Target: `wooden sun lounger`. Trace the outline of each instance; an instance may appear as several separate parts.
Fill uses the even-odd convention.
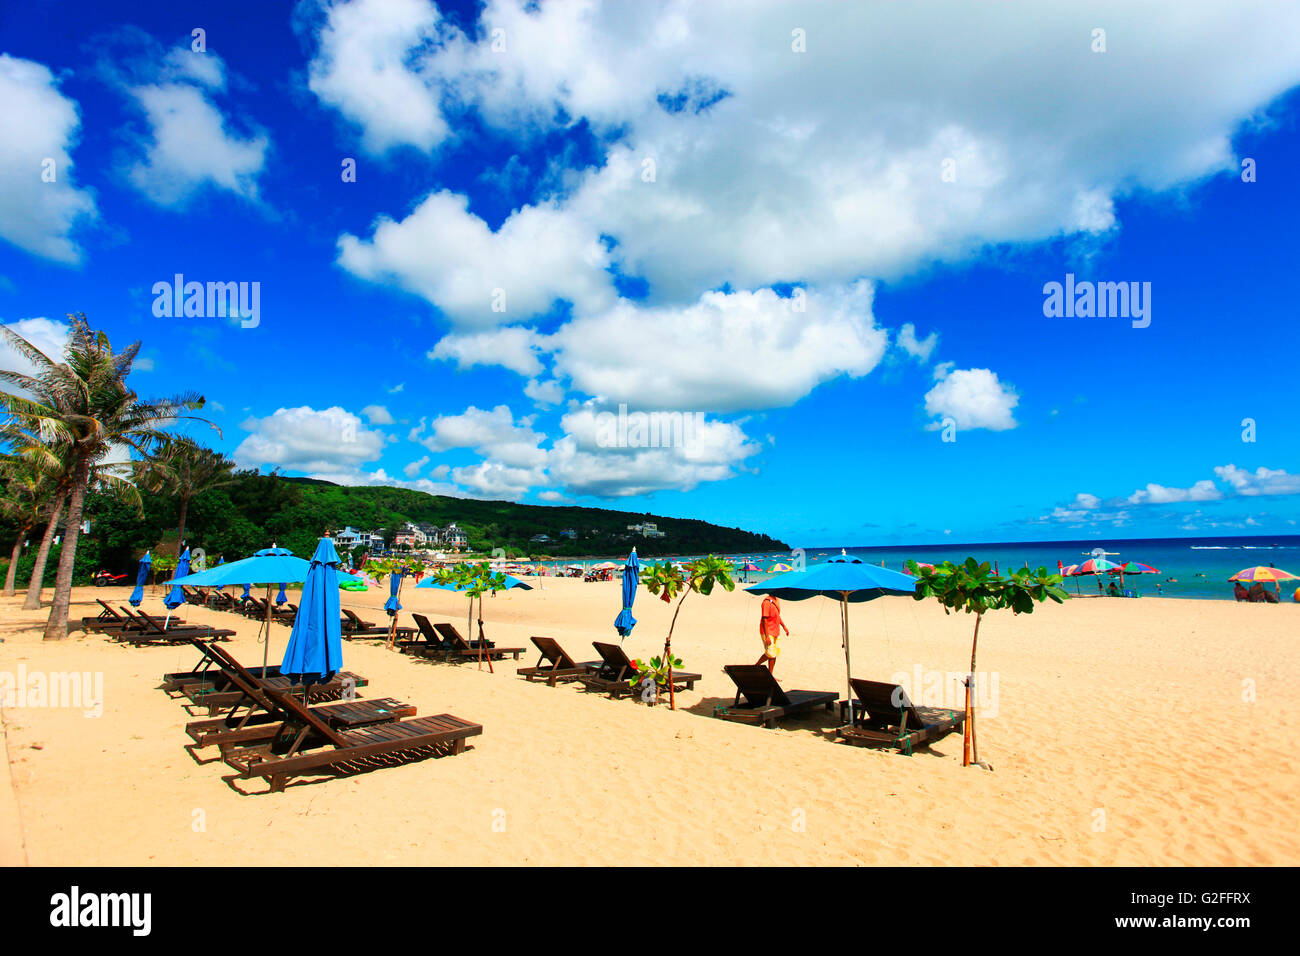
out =
[[[856,699],[852,701],[853,717],[851,722],[837,730],[837,736],[851,743],[866,746],[895,746],[901,752],[911,754],[914,748],[925,745],[961,728],[966,718],[964,711],[915,706],[900,685],[856,679],[850,682]],[[845,720],[850,701],[840,701],[841,721]]]
[[[386,636],[389,632],[389,625],[378,625],[361,620],[354,611],[346,608],[340,608],[343,618],[342,622],[343,636],[347,638],[366,637],[377,637]]]
[[[81,622],[82,629],[87,632],[94,631],[107,632],[123,630],[143,630],[145,625],[131,617],[119,613],[102,599],[95,599],[102,609],[98,615],[82,617]]]
[[[501,648],[490,641],[467,641],[451,623],[440,622],[433,625],[438,634],[442,637],[448,648],[446,653],[450,656],[469,657],[479,658],[481,649],[482,657],[500,661],[508,653],[517,661],[526,648],[520,647]]]
[[[724,670],[736,685],[737,691],[733,707],[719,708],[714,715],[726,719],[772,727],[782,718],[810,711],[822,705],[828,710],[832,709],[838,697],[835,692],[796,690],[785,691],[765,665],[758,664],[744,665],[726,665]],[[740,705],[743,697],[745,705]]]
[[[247,695],[236,684],[221,648],[201,641],[192,641],[213,665],[201,678],[194,682],[179,680],[169,689],[171,693],[186,697],[194,706],[207,707],[209,716],[217,716],[222,710],[241,704]],[[357,688],[368,686],[368,679],[348,671],[340,671],[328,682],[314,684],[305,689],[310,703],[330,701],[352,696]],[[258,679],[261,686],[273,686],[277,689],[302,694],[304,687],[279,674],[278,667],[271,665],[265,677],[248,672]]]
[[[236,634],[235,630],[215,628],[206,625],[169,623],[141,610],[132,613],[126,607],[120,609],[138,624],[137,628],[105,630],[106,636],[123,643],[129,643],[139,645],[182,642],[194,638],[211,641],[227,639]]]
[[[636,672],[622,645],[602,642],[592,642],[602,659],[590,674],[581,678],[585,688],[607,693],[616,698],[633,694],[628,682]],[[701,674],[673,670],[673,683],[676,690],[693,689],[696,682],[701,679]]]
[[[192,749],[215,745],[221,748],[223,755],[229,747],[271,742],[287,734],[294,735],[303,729],[294,714],[287,712],[267,692],[258,675],[238,662],[232,655],[218,649],[213,656],[220,660],[234,684],[245,693],[245,698],[222,717],[187,723],[186,731],[193,741]],[[416,714],[416,707],[390,698],[346,700],[313,706],[308,709],[331,727],[344,730],[393,721]]]
[[[548,686],[554,686],[560,681],[576,680],[590,674],[600,663],[592,662],[577,663],[567,654],[553,638],[534,636],[530,639],[541,652],[537,666],[517,668],[517,673],[531,682],[536,679],[545,680]]]
[[[482,725],[469,722],[449,714],[372,724],[348,730],[336,729],[289,694],[263,683],[264,694],[293,720],[283,725],[288,732],[270,742],[250,747],[228,746],[222,749],[225,762],[238,772],[239,780],[259,776],[268,780],[271,792],[281,792],[292,777],[340,770],[367,770],[386,765],[423,759],[439,753],[460,754],[464,749],[468,738],[482,733]],[[306,749],[313,743],[321,744],[315,749]]]

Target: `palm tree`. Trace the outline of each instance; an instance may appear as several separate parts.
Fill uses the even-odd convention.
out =
[[[136,479],[141,486],[154,493],[167,492],[179,498],[178,555],[184,544],[189,501],[207,490],[228,486],[236,482],[233,473],[235,463],[214,450],[199,446],[191,437],[166,438],[152,457],[135,464]]]
[[[43,518],[47,503],[49,488],[49,478],[34,463],[20,455],[4,455],[0,462],[0,481],[4,482],[0,490],[0,514],[17,524],[17,532],[3,589],[4,596],[14,596],[17,565],[27,535]]]
[[[24,453],[43,456],[44,466],[52,479],[54,502],[50,507],[42,539],[38,548],[23,607],[29,610],[39,610],[46,565],[53,541],[60,524],[70,485],[72,469],[69,459],[71,448],[65,445],[46,446],[35,441]],[[143,517],[143,503],[138,490],[127,478],[128,466],[124,463],[100,463],[92,466],[89,483],[98,493],[111,495],[131,505]]]
[[[64,363],[56,363],[9,327],[0,326],[4,339],[36,368],[34,374],[0,370],[0,380],[18,387],[16,392],[0,391],[0,408],[34,432],[45,444],[67,446],[69,475],[66,527],[49,619],[44,630],[46,641],[66,638],[73,571],[85,499],[94,466],[102,462],[114,448],[124,446],[147,458],[152,447],[168,437],[162,426],[176,421],[184,410],[202,408],[204,398],[191,392],[160,401],[142,401],[126,382],[141,344],[137,342],[116,354],[105,332],[92,331],[84,314],[70,315],[71,334],[64,351]]]

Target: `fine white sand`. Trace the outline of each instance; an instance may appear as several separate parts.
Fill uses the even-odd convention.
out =
[[[960,733],[911,757],[834,743],[826,712],[770,731],[710,717],[735,691],[720,668],[756,659],[758,598],[739,592],[687,598],[673,648],[703,679],[675,711],[584,693],[577,684],[551,688],[515,677],[513,660],[488,668],[420,662],[369,642],[347,642],[344,665],[371,680],[364,696],[391,696],[417,704],[420,714],[452,713],[485,726],[464,754],[341,778],[314,776],[272,795],[259,780],[229,786],[223,762],[197,763],[185,749],[185,710],[157,688],[161,674],[196,664],[192,648],[133,648],[79,632],[62,644],[40,641],[44,613],[20,611],[21,598],[0,598],[0,672],[88,671],[103,676],[103,716],[87,717],[81,708],[6,706],[0,787],[0,864],[656,864],[1300,864],[1300,777],[1292,746],[1300,729],[1300,658],[1294,647],[1300,606],[1169,600],[1077,600],[1022,616],[990,614],[981,627],[980,667],[991,683],[979,725],[980,755],[994,770],[962,769]],[[851,608],[853,675],[878,679],[919,671],[959,707],[957,676],[967,667],[973,618],[905,598],[888,598]],[[609,640],[620,604],[618,584],[534,578],[537,589],[485,599],[487,635],[502,645],[528,645],[531,634],[552,635],[578,660],[592,659],[591,640]],[[837,605],[816,599],[784,606],[790,628],[776,674],[787,688],[845,691]],[[640,623],[625,645],[634,657],[659,652],[672,607],[642,594],[634,611]],[[236,615],[186,607],[185,618],[240,630],[227,647],[247,663],[261,663],[255,625]],[[406,589],[403,622],[417,609],[465,629],[466,600],[445,592]],[[94,597],[125,601],[127,589],[84,589],[75,593],[74,618],[95,612]],[[383,591],[343,598],[368,620],[382,621]],[[274,627],[270,659],[277,663],[290,631]]]

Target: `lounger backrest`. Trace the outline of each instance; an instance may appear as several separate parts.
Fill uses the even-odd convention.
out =
[[[348,742],[290,694],[276,689],[259,680],[228,652],[223,649],[213,648],[212,655],[219,659],[238,687],[270,712],[278,711],[315,730],[337,746],[346,747]]]
[[[535,636],[530,639],[539,649],[543,658],[559,669],[571,669],[577,666],[573,661],[553,638]]]
[[[469,644],[459,633],[455,626],[446,622],[440,622],[434,625],[437,632],[442,636],[444,640],[454,648],[462,650],[466,650],[471,649]]]
[[[601,676],[611,679],[621,676],[630,677],[633,672],[632,662],[621,645],[601,642],[592,642],[602,660]]]
[[[768,668],[762,665],[725,665],[724,670],[737,686],[738,697],[743,696],[750,707],[762,707],[771,705],[788,706],[791,702]]]
[[[363,627],[362,623],[355,613],[355,612],[347,608],[341,608],[342,612],[352,625],[359,629]]]
[[[425,615],[414,613],[412,616],[425,640],[432,645],[439,647],[443,646],[445,642],[441,635],[436,631],[434,626]]]
[[[97,603],[114,619],[118,621],[124,621],[127,619],[124,618],[108,604],[103,599],[97,598]]]
[[[899,721],[900,713],[906,712],[908,725],[919,729],[924,723],[904,689],[901,685],[858,679],[852,679],[851,684],[855,695],[873,719],[879,719],[894,724]]]

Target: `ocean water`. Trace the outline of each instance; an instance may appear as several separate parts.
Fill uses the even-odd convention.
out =
[[[1160,574],[1125,575],[1125,588],[1135,590],[1139,596],[1234,600],[1232,584],[1226,579],[1247,567],[1272,565],[1300,575],[1300,535],[1271,537],[1165,538],[1093,540],[1068,540],[1049,542],[983,543],[874,547],[840,545],[803,548],[806,565],[821,563],[842,550],[867,562],[902,571],[909,557],[923,563],[958,562],[969,556],[994,564],[1003,572],[1023,567],[1057,569],[1058,561],[1064,566],[1085,562],[1096,548],[1103,548],[1113,562],[1137,561],[1159,569]],[[778,563],[793,563],[795,553],[726,554],[738,567],[748,560],[763,570],[738,574],[741,583],[757,583],[771,576],[767,569]],[[1065,584],[1072,593],[1097,594],[1097,576],[1067,578]],[[1289,602],[1300,581],[1281,582],[1282,599]],[[552,569],[572,562],[546,562]]]
[[[1020,543],[991,543],[889,547],[844,547],[849,554],[900,571],[908,558],[927,563],[964,561],[967,556],[997,564],[1001,572],[1023,567],[1057,569],[1057,561],[1066,566],[1087,561],[1095,548],[1103,548],[1114,562],[1137,561],[1159,569],[1160,574],[1125,575],[1125,587],[1135,589],[1140,596],[1235,600],[1228,577],[1248,567],[1272,565],[1300,575],[1300,536],[1268,537],[1112,539],[1108,541],[1086,540]],[[1065,579],[1070,592],[1097,594],[1097,575]],[[815,564],[840,553],[840,546],[805,549],[806,561]],[[1282,598],[1289,601],[1300,581],[1281,582]]]

